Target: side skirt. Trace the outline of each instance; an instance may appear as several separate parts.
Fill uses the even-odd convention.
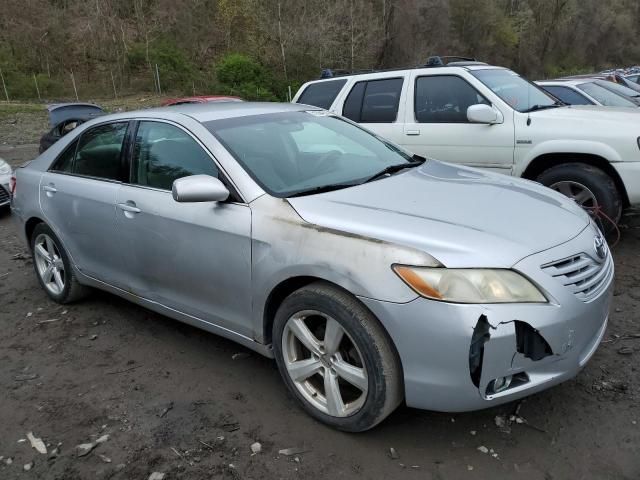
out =
[[[154,301],[144,298],[111,285],[79,272],[77,268],[74,268],[77,277],[81,279],[81,283],[116,295],[155,312],[225,338],[229,339],[246,347],[266,357],[273,359],[274,355],[271,346],[259,343],[250,338],[223,327],[214,324],[202,319],[179,311]]]

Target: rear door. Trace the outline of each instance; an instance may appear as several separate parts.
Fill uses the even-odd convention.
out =
[[[128,124],[126,120],[96,126],[82,133],[78,140],[71,143],[58,158],[50,170],[42,176],[40,188],[40,201],[47,223],[53,228],[80,271],[85,274],[111,284],[118,284],[122,275],[115,221],[115,204],[118,190],[126,173],[123,150]]]
[[[364,79],[353,83],[343,103],[341,114],[384,138],[399,144],[403,136],[403,120],[405,113],[404,104],[401,100],[406,89],[405,74],[392,74],[386,77],[371,79]]]
[[[224,202],[180,203],[174,201],[171,191],[173,181],[182,177],[198,174],[207,174],[226,181],[213,158],[194,136],[180,126],[168,122],[147,120],[138,122],[131,154],[130,183],[122,186],[118,193],[117,204],[117,229],[121,237],[128,291],[208,322],[249,336],[253,334],[249,323],[251,316],[251,210],[233,191],[231,200]]]
[[[456,74],[426,74],[418,70],[412,73],[407,95],[407,106],[402,140],[397,142],[409,150],[420,155],[454,163],[461,163],[469,166],[493,169],[509,174],[513,165],[514,151],[514,136],[513,111],[506,109],[500,109],[494,105],[502,116],[502,122],[490,125],[470,123],[467,118],[467,110],[469,106],[477,104],[493,105],[483,94],[466,79]]]

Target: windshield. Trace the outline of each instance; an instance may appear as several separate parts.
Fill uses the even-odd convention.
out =
[[[637,105],[631,101],[608,89],[594,82],[589,82],[578,85],[578,88],[592,97],[601,104],[605,106],[618,107],[636,107]]]
[[[298,111],[240,117],[211,121],[203,124],[216,137],[263,189],[274,196],[282,198],[307,192],[312,193],[322,189],[346,187],[362,183],[389,167],[408,163],[413,160],[410,154],[370,133],[340,118],[321,111]]]
[[[521,112],[525,112],[537,109],[554,107],[558,105],[557,101],[535,85],[524,79],[514,72],[506,69],[482,69],[469,72],[489,88],[504,101],[517,111]]]

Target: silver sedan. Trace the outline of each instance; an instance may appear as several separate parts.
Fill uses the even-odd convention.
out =
[[[574,377],[594,353],[605,331],[615,269],[607,245],[587,214],[564,196],[531,182],[417,157],[342,118],[308,106],[287,104],[232,103],[211,105],[189,105],[104,116],[82,125],[18,171],[13,207],[18,228],[33,252],[35,271],[46,294],[62,304],[81,299],[91,287],[106,290],[168,316],[234,340],[275,360],[290,392],[311,416],[344,431],[362,431],[377,425],[403,401],[413,407],[444,411],[472,411],[517,399]]]

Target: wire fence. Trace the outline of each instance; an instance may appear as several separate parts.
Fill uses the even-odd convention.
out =
[[[171,93],[196,96],[210,94],[238,95],[248,100],[263,98],[264,94],[259,87],[255,87],[255,91],[240,90],[234,86],[221,85],[205,74],[195,75],[191,78],[181,78],[178,82],[169,71],[164,79],[161,67],[157,64],[153,64],[147,73],[141,72],[124,75],[112,69],[104,70],[93,79],[80,80],[72,69],[66,72],[51,75],[51,72],[36,74],[8,74],[0,68],[0,77],[3,100],[7,102],[18,101],[33,101],[44,102],[56,99],[68,99],[114,98],[137,94],[154,94],[161,95]],[[276,92],[277,99],[283,101],[291,101],[295,87],[288,84],[282,92]]]

